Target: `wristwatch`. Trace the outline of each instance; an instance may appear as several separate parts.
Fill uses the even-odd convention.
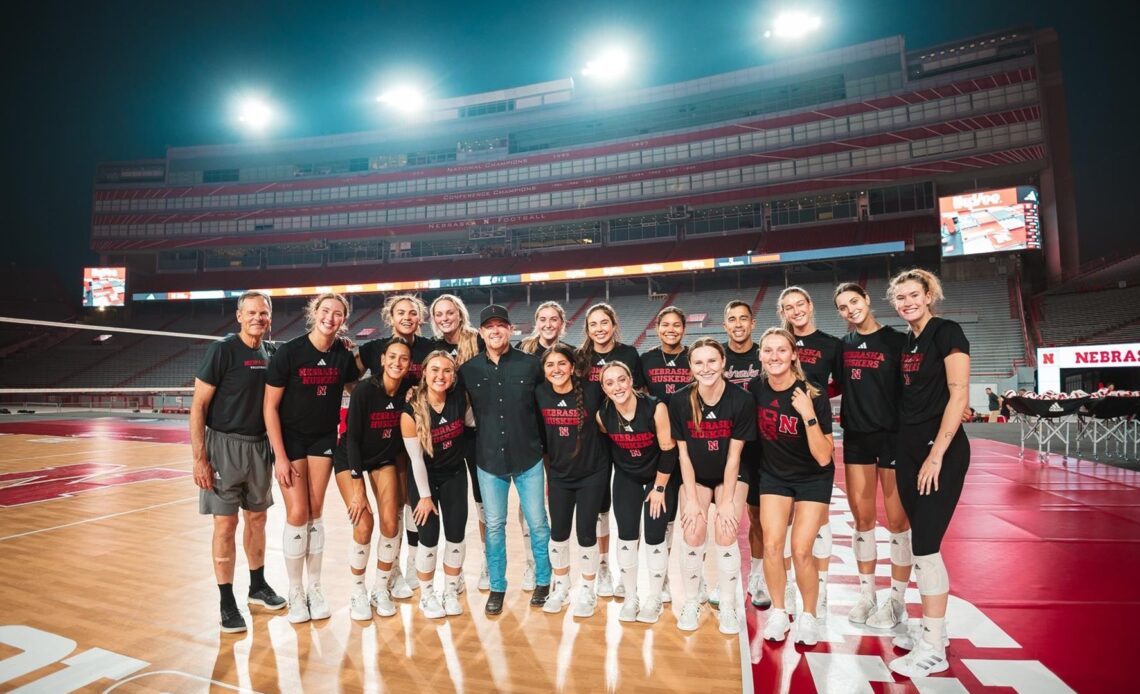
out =
[[[665,492],[665,486],[663,485],[656,485],[653,490],[653,491],[663,493]]]
[[[818,419],[813,417],[805,422],[806,426],[809,427],[814,426],[818,424]]]

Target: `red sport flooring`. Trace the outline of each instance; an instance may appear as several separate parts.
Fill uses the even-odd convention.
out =
[[[883,634],[849,624],[844,616],[857,595],[857,572],[850,548],[852,525],[845,498],[840,491],[833,499],[831,521],[835,543],[829,583],[830,611],[823,640],[813,648],[764,642],[758,635],[765,613],[749,608],[748,631],[754,692],[833,693],[877,692],[898,693],[1022,692],[1028,694],[1137,691],[1127,664],[1135,648],[1128,628],[1140,622],[1140,603],[1133,582],[1140,572],[1140,472],[1054,455],[1045,460],[1031,450],[1020,460],[1017,447],[974,437],[971,467],[961,502],[942,549],[951,577],[951,600],[948,615],[950,670],[917,683],[895,678],[885,664],[900,655]],[[106,418],[0,423],[0,432],[100,439],[189,443],[184,421]],[[879,590],[881,595],[890,582],[885,532],[880,528]],[[912,584],[907,596],[911,618],[919,617],[917,589]],[[843,490],[842,467],[836,483]]]

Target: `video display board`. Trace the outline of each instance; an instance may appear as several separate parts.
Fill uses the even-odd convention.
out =
[[[939,198],[942,255],[944,258],[1002,252],[1040,249],[1041,235],[1038,212],[1039,194],[1036,188],[1029,186],[973,192]]]
[[[126,267],[88,267],[84,269],[83,288],[83,307],[121,307],[125,305],[126,293]]]

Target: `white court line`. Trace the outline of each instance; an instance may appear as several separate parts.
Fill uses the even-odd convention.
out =
[[[117,450],[102,450],[100,451],[76,451],[64,453],[50,454],[35,456],[21,456],[10,458],[0,459],[0,464],[25,460],[34,460],[46,458],[59,457],[74,455],[116,454],[122,452]],[[186,445],[184,444],[165,444],[161,442],[152,442],[148,443],[142,442],[131,442],[143,446],[168,445]]]
[[[18,538],[57,530],[97,521],[109,519],[142,511],[150,510],[197,499],[200,498],[196,495],[194,496],[135,509],[77,521],[52,527],[33,530],[6,536],[0,537],[0,542]]]
[[[227,683],[196,675],[176,670],[161,670],[141,673],[119,681],[104,690],[103,694],[107,694],[120,687],[125,684],[141,678],[156,675],[178,675],[190,679],[209,684],[211,687],[216,686],[226,688],[236,692],[249,693],[254,693],[257,691],[243,687],[231,685]]]

